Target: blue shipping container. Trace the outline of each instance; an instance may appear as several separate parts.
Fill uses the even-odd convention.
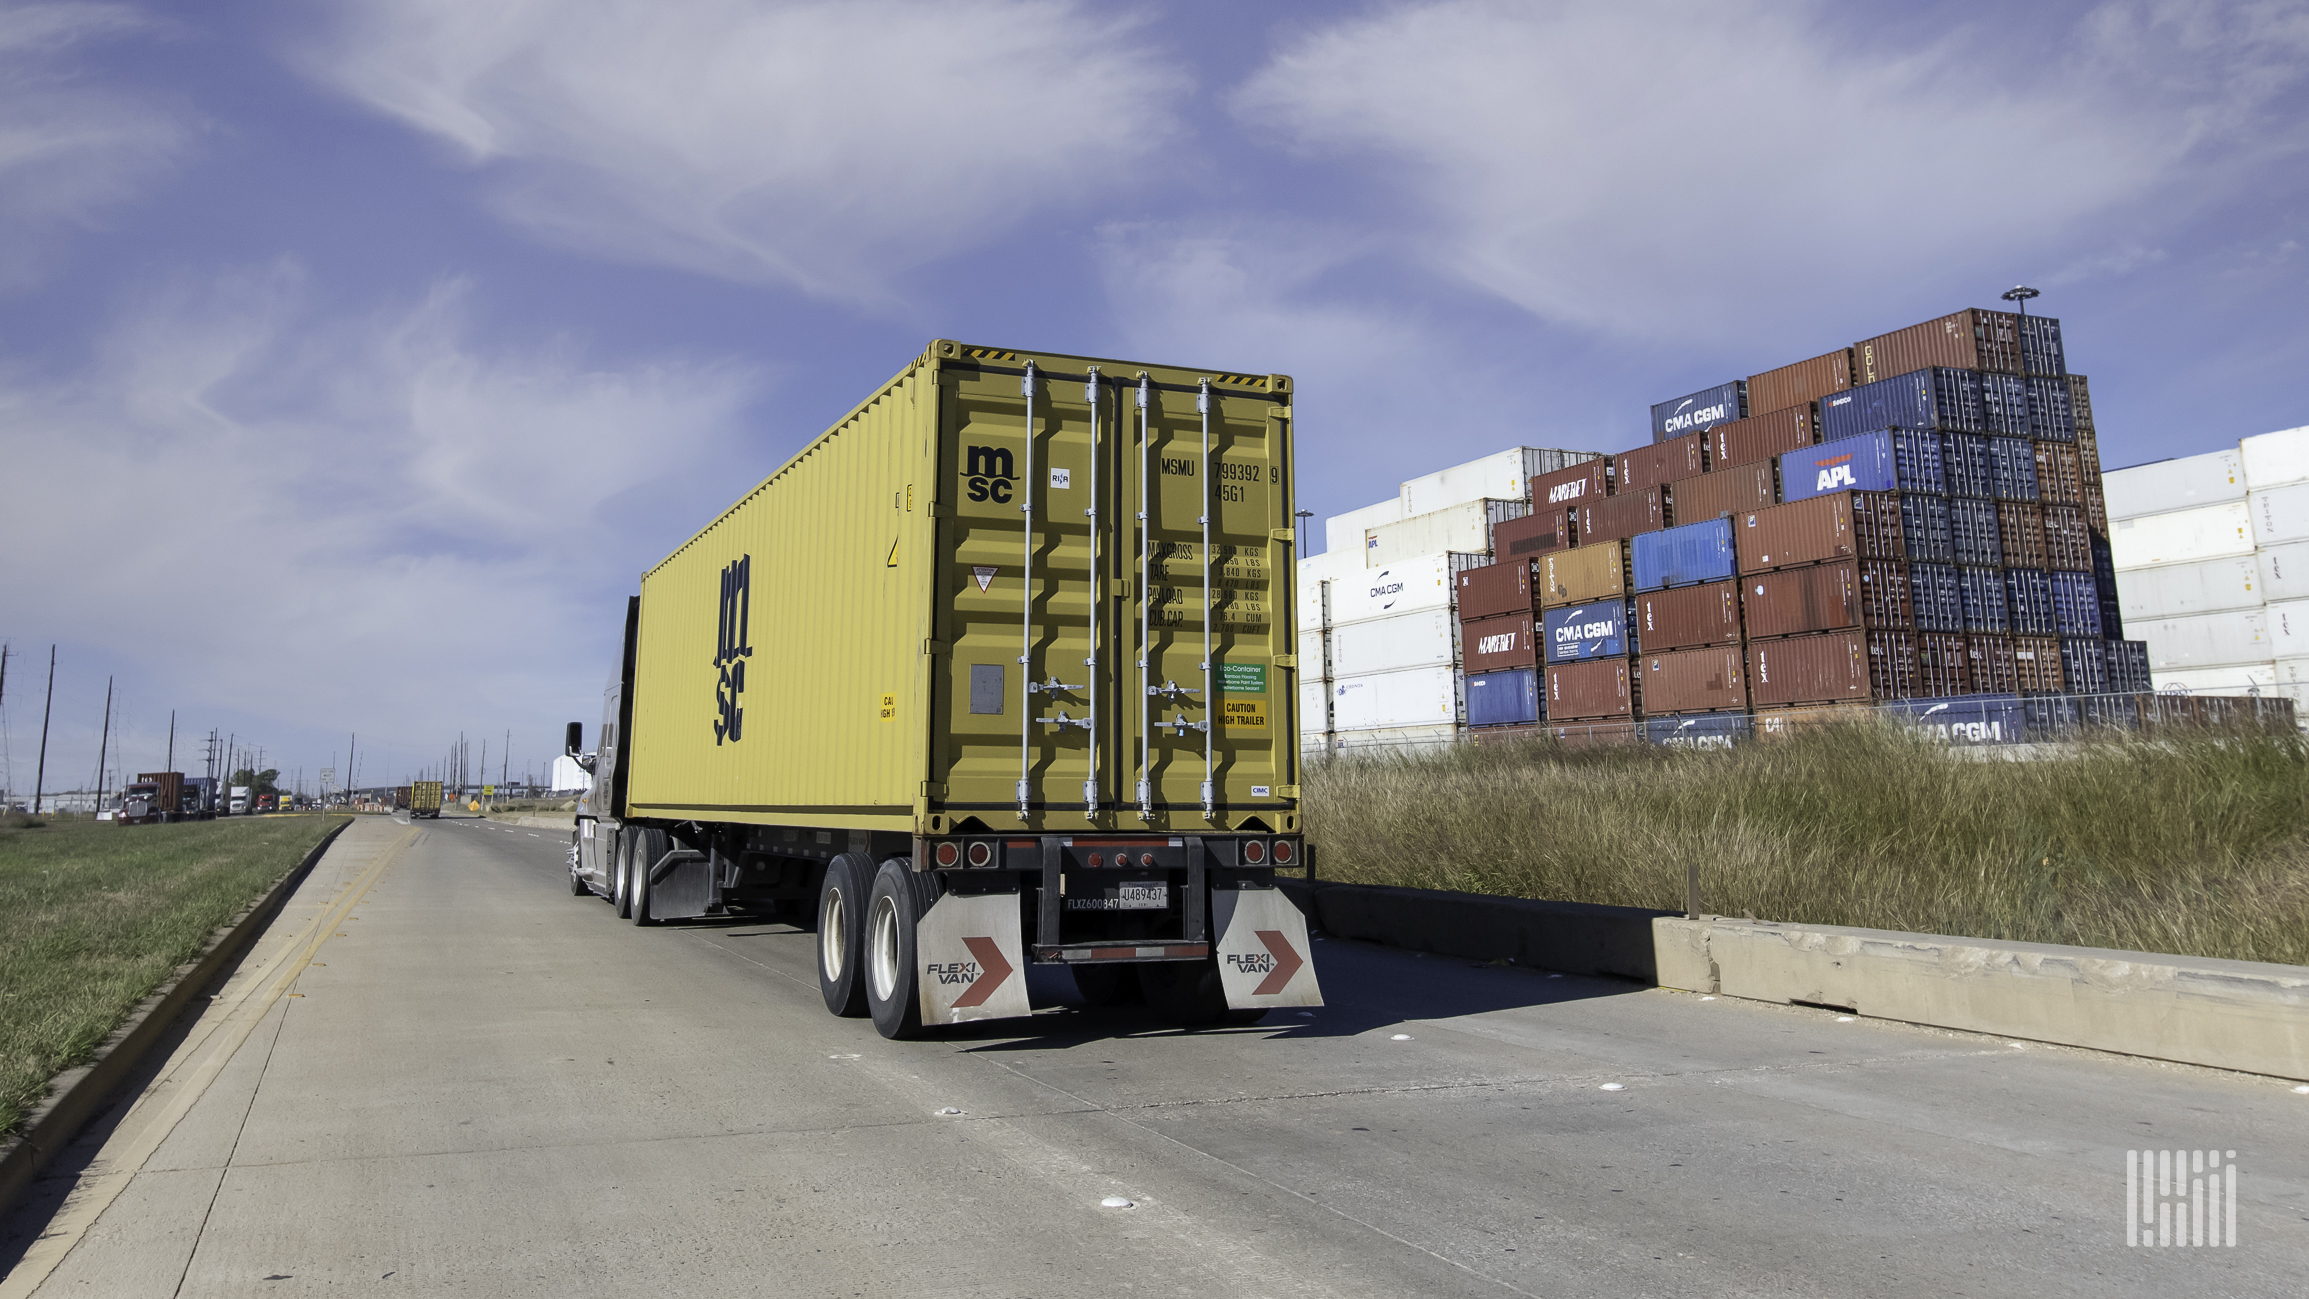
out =
[[[2145,641],[2110,640],[2105,642],[2108,661],[2109,688],[2113,692],[2128,693],[2147,692],[2152,689],[2151,674]]]
[[[2019,376],[1984,372],[1982,377],[1983,411],[1983,429],[1987,434],[2020,437],[2029,436],[2028,382]]]
[[[1746,380],[1736,380],[1651,406],[1654,443],[1704,430],[1716,424],[1744,418],[1746,414]]]
[[[1959,588],[1963,606],[1964,631],[1976,633],[2005,633],[2009,631],[2006,587],[2002,573],[1995,568],[1959,567],[1958,572]]]
[[[2021,696],[2008,694],[1981,694],[1932,699],[1887,701],[1879,706],[1886,715],[1901,718],[1930,735],[1948,743],[1973,745],[2022,742],[2025,728]]]
[[[1945,490],[1940,440],[1936,434],[1910,431],[1880,431],[1785,453],[1779,459],[1783,501],[1790,502],[1839,491],[1858,490],[1869,491],[1900,490],[1938,493]]]
[[[1992,493],[1996,499],[2033,502],[2039,499],[2034,447],[2026,438],[1993,437],[1988,440],[1992,479]]]
[[[2049,575],[2053,605],[2058,633],[2063,636],[2101,638],[2102,632],[2098,594],[2091,573],[2055,572]]]
[[[1468,674],[1466,698],[1470,725],[1477,727],[1536,723],[1542,716],[1537,668],[1519,668],[1487,673]]]
[[[2026,382],[2029,436],[2038,440],[2075,442],[2077,437],[2070,392],[2065,379],[2054,377],[2030,377]]]
[[[1823,441],[1836,440],[1885,429],[1986,432],[1980,374],[1976,371],[1933,366],[1824,397],[1819,401]]]
[[[1637,535],[1630,540],[1633,579],[1636,591],[1647,591],[1730,579],[1736,572],[1736,557],[1729,518],[1721,517]]]
[[[1912,562],[1909,567],[1913,624],[1916,630],[1934,632],[1956,632],[1964,630],[1963,606],[1957,568],[1951,564],[1928,562]]]
[[[1954,560],[1958,563],[1991,566],[2002,565],[2003,555],[1995,502],[1991,500],[1953,497],[1949,501],[1950,525]]]
[[[2091,533],[2096,591],[2100,603],[2102,636],[2111,641],[2121,640],[2123,635],[2117,583],[2110,543],[2098,533]]]
[[[2012,632],[2021,635],[2057,635],[2058,621],[2053,604],[2049,575],[2044,570],[2026,569],[2007,569],[2005,575],[2008,615]]]
[[[1951,432],[1943,435],[1943,466],[1947,493],[1959,497],[1988,498],[1993,495],[1993,472],[1986,435]]]
[[[2068,694],[2088,695],[2109,693],[2110,688],[2106,642],[2096,637],[2063,637],[2061,654]]]
[[[1905,557],[1911,561],[1952,563],[1955,559],[1948,498],[1913,491],[1901,494],[1902,534]]]
[[[1551,664],[1630,656],[1638,651],[1631,624],[1633,603],[1625,600],[1609,600],[1546,611],[1543,615],[1544,662]]]
[[[1651,743],[1665,746],[1699,749],[1730,749],[1735,743],[1747,740],[1752,734],[1752,718],[1745,713],[1716,712],[1649,719],[1645,724],[1645,738]]]
[[[2066,374],[2065,359],[2060,323],[2057,318],[2026,316],[2020,319],[2019,340],[2023,371],[2032,376],[2061,376]]]

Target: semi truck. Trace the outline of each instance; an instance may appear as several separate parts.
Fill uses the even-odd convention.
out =
[[[127,786],[115,822],[121,825],[154,824],[189,819],[194,813],[182,773],[175,772],[139,773],[135,781]]]
[[[416,781],[407,787],[408,795],[406,805],[412,817],[439,818],[443,804],[443,784],[439,781]]]
[[[1062,965],[1093,1004],[1138,997],[1176,1023],[1239,1021],[1322,1002],[1303,917],[1275,880],[1303,863],[1293,607],[1293,383],[1284,375],[1162,366],[938,341],[639,580],[591,750],[573,721],[566,747],[589,773],[568,851],[571,892],[600,896],[634,924],[735,913],[781,918],[814,932],[824,1005],[900,1039],[940,1025],[1029,1014],[1025,967]]]

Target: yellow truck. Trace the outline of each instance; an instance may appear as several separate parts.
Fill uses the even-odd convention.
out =
[[[870,1015],[884,1036],[907,1037],[928,1026],[1027,1014],[1026,965],[1063,964],[1092,1002],[1140,996],[1174,1021],[1208,1022],[1321,1003],[1304,921],[1274,877],[1301,864],[1293,601],[1292,382],[1280,375],[1159,366],[939,341],[640,579],[592,750],[572,722],[567,747],[591,773],[569,852],[572,893],[603,896],[636,924],[737,912],[781,917],[817,931],[821,990],[833,1014]]]
[[[407,805],[412,818],[419,817],[439,818],[443,803],[443,786],[441,781],[416,781],[407,787],[409,797]]]

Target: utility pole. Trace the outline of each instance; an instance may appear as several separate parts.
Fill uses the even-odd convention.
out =
[[[176,710],[172,709],[167,749],[167,757],[163,770],[174,771],[173,754],[174,733],[176,724]]]
[[[505,731],[505,741],[501,751],[501,774],[499,783],[500,797],[504,797],[509,768],[510,730]]]
[[[107,695],[103,726],[101,734],[96,800],[94,810],[100,812],[105,786],[105,769],[109,735],[109,722],[112,709],[113,689],[113,678],[108,675]]]
[[[355,746],[357,742],[357,733],[349,733],[348,750],[348,756],[346,768],[346,778],[347,802],[349,807],[354,799],[353,769]]]
[[[56,647],[52,642],[51,661],[43,719],[42,737],[36,774],[36,788],[33,810],[35,817],[40,813],[44,781],[45,755],[48,741],[50,718],[52,714],[53,685],[56,657]]]

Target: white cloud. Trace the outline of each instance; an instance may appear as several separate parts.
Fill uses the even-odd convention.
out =
[[[599,255],[675,266],[741,281],[786,283],[823,298],[894,302],[904,271],[985,240],[1035,210],[1095,202],[1134,182],[1140,160],[1178,133],[1172,107],[1185,87],[1135,22],[1066,0],[794,3],[717,0],[678,6],[597,0],[539,0],[479,5],[453,0],[361,4],[306,62],[321,81],[446,143],[489,177],[494,201],[505,217],[545,238]]]
[[[1783,323],[1843,294],[1884,298],[1887,285],[1968,274],[1990,283],[2013,267],[2076,262],[2095,216],[2157,197],[2179,210],[2240,179],[2244,160],[2299,155],[2302,124],[2270,120],[2269,107],[2300,81],[2309,35],[2298,6],[2108,6],[2053,48],[2019,47],[1989,23],[1916,45],[1912,28],[1878,46],[1835,34],[1828,7],[1764,3],[1543,6],[1461,0],[1388,9],[1322,29],[1292,43],[1238,93],[1236,111],[1247,122],[1310,156],[1345,159],[1378,175],[1383,192],[1417,212],[1420,259],[1553,323],[1662,341],[1717,339]]]
[[[699,520],[752,483],[713,470],[737,460],[743,413],[763,382],[743,366],[672,358],[604,367],[564,340],[522,349],[476,347],[463,324],[467,285],[447,281],[415,306],[344,319],[319,313],[298,266],[287,262],[169,293],[118,325],[87,367],[63,377],[0,379],[0,459],[11,482],[52,488],[14,493],[0,517],[0,604],[11,640],[65,641],[68,676],[74,647],[118,661],[146,724],[178,700],[265,721],[276,757],[317,733],[359,728],[371,747],[431,753],[458,731],[513,725],[542,750],[562,719],[591,714],[633,578],[664,546],[664,522],[629,503],[672,482],[708,484]],[[19,783],[28,779],[22,696],[11,690],[12,755]],[[93,734],[86,752],[50,755],[70,775],[94,765]]]
[[[170,110],[146,96],[91,81],[79,73],[77,59],[88,47],[147,31],[149,26],[135,11],[114,4],[0,5],[0,289],[17,288],[47,278],[57,266],[63,241],[73,229],[92,226],[107,212],[132,199],[182,155],[190,133]]]

